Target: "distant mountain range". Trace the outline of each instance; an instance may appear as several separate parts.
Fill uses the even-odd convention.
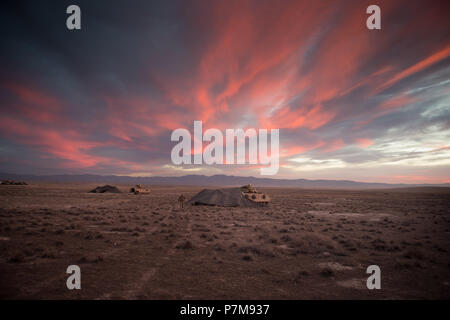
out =
[[[161,177],[157,176],[151,177],[137,177],[109,175],[109,176],[85,174],[81,175],[70,175],[66,174],[60,175],[31,175],[0,173],[0,180],[11,180],[31,182],[74,182],[105,183],[132,184],[165,185],[211,186],[241,186],[246,184],[250,184],[261,187],[288,187],[311,188],[369,189],[390,188],[421,187],[450,187],[450,183],[442,184],[397,184],[360,182],[347,180],[319,180],[297,179],[283,179],[218,175],[209,176],[201,175],[188,175],[177,177]]]

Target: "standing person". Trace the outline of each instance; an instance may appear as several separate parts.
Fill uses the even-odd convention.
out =
[[[180,206],[183,210],[184,208],[184,203],[186,199],[183,194],[181,194],[178,199],[178,200],[180,204]]]

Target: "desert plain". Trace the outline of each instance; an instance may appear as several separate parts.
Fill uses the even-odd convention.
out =
[[[204,187],[150,186],[152,193],[137,195],[127,193],[132,185],[117,185],[122,194],[93,194],[87,192],[100,184],[31,183],[25,186],[0,186],[0,299],[450,299],[450,188],[416,188],[373,190],[312,190],[288,188],[258,188],[270,195],[272,201],[269,206],[261,208],[230,208],[206,206],[186,206],[183,210],[177,201],[180,193],[189,199]],[[381,270],[381,290],[368,290],[366,267],[377,264]],[[81,290],[67,290],[68,265],[78,265],[81,270]]]

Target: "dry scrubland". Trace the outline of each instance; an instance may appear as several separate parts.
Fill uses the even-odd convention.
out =
[[[28,186],[0,186],[0,299],[36,298],[41,299],[230,299],[316,299],[327,298],[349,299],[450,298],[450,191],[446,189],[414,189],[370,191],[350,191],[281,189],[264,189],[274,201],[266,208],[187,207],[184,211],[178,208],[177,198],[182,192],[188,199],[202,188],[195,187],[154,187],[151,195],[111,194],[88,194],[95,184],[32,184]],[[380,265],[382,273],[382,290],[367,291],[365,268],[371,264]],[[66,287],[66,267],[71,264],[80,265],[82,274],[82,290],[69,291]],[[119,186],[125,193],[131,186]]]

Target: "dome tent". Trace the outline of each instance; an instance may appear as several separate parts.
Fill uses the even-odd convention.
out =
[[[108,185],[104,185],[106,186],[99,186],[94,189],[88,192],[93,193],[121,193],[119,189],[117,187]]]
[[[187,202],[193,205],[209,205],[213,206],[234,207],[260,207],[265,205],[265,203],[259,203],[252,201],[246,197],[243,193],[241,188],[227,188],[223,189],[204,189],[201,191]]]

